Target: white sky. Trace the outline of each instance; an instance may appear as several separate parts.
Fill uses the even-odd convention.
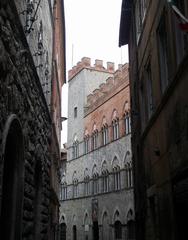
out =
[[[119,63],[125,64],[124,63],[128,62],[128,52],[127,47],[118,48],[119,34],[120,17],[121,11],[121,6],[122,0],[64,0],[65,8],[66,41],[66,70],[67,72],[75,65],[80,61],[82,57],[91,57],[91,64],[93,65],[96,59],[103,60],[104,67],[106,67],[106,62],[115,62],[115,68],[117,69]],[[62,93],[62,116],[67,116],[67,95],[68,83],[64,85]],[[67,129],[66,122],[63,123],[62,140],[62,144],[67,141]]]

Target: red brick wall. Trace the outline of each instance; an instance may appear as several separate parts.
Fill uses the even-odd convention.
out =
[[[128,74],[128,69],[128,65],[124,65],[124,69],[123,70],[127,72],[127,74],[121,74],[121,71],[117,71],[114,76],[114,81],[110,81],[110,85],[107,80],[107,82],[103,88],[103,90],[105,86],[105,94],[101,97],[100,93],[98,98],[94,95],[90,95],[90,100],[92,98],[95,100],[90,102],[89,108],[86,114],[84,122],[85,127],[85,131],[87,129],[89,135],[91,135],[93,131],[93,127],[95,123],[96,124],[97,130],[100,131],[103,124],[103,119],[105,116],[106,122],[110,128],[109,129],[109,140],[112,140],[112,128],[110,127],[112,123],[114,109],[115,110],[117,111],[117,116],[119,119],[119,121],[120,137],[124,135],[125,131],[124,123],[125,103],[127,102],[126,106],[126,110],[130,111],[130,94]],[[94,93],[96,92],[95,90]]]

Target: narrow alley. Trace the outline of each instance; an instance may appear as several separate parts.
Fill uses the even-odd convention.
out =
[[[187,240],[188,214],[188,47],[188,0],[182,0],[67,0],[0,0],[0,239],[9,240]]]

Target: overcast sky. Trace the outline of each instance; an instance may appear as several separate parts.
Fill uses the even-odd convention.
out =
[[[125,64],[124,63],[128,62],[128,54],[127,47],[118,48],[119,34],[119,30],[121,7],[122,0],[64,0],[65,14],[66,36],[66,70],[67,72],[75,65],[80,61],[82,57],[91,57],[91,64],[94,64],[96,58],[97,59],[103,60],[103,63],[106,68],[106,62],[115,62],[115,68],[117,69],[119,63]],[[68,83],[64,85],[62,93],[62,116],[67,116],[67,95]],[[63,123],[62,140],[62,144],[67,141],[67,136],[66,132],[67,130],[66,123]]]

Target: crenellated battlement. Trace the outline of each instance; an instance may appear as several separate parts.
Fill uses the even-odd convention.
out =
[[[110,98],[113,93],[114,95],[121,85],[122,88],[122,84],[127,85],[129,84],[129,64],[127,63],[123,65],[121,64],[118,65],[118,70],[115,71],[113,77],[108,77],[106,80],[106,82],[99,85],[99,88],[95,89],[92,93],[87,96],[87,102],[85,110],[85,114],[87,114],[94,108],[99,104],[100,104]]]
[[[91,63],[91,59],[87,57],[83,57],[73,68],[68,71],[68,79],[69,81],[79,72],[83,69],[85,68],[93,70],[101,71],[109,73],[114,73],[115,71],[114,63],[112,62],[107,62],[107,64],[106,69],[103,64],[103,60],[96,59],[95,62],[95,63],[92,67]]]

